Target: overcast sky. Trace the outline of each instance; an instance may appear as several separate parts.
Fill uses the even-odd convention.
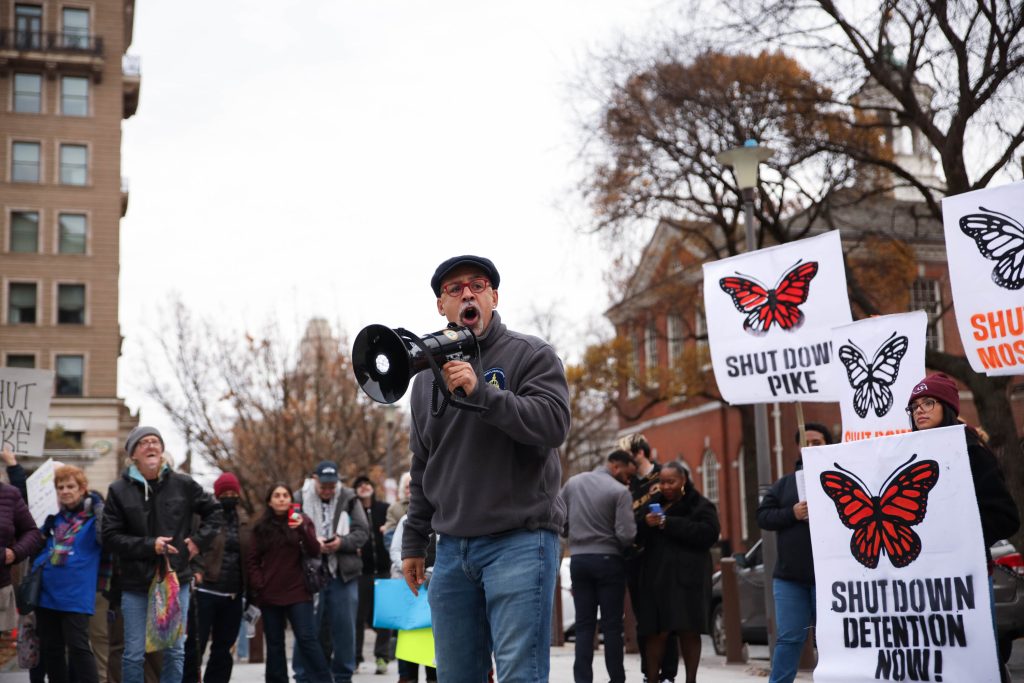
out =
[[[428,282],[437,263],[456,253],[477,253],[493,258],[502,276],[500,310],[509,326],[528,330],[532,309],[555,311],[563,341],[575,343],[610,303],[602,277],[610,261],[598,242],[577,232],[583,213],[573,189],[579,173],[574,161],[582,143],[577,111],[593,105],[572,94],[592,55],[614,47],[622,38],[641,39],[666,21],[672,5],[664,0],[530,0],[518,3],[308,0],[276,3],[179,1],[137,3],[132,54],[141,57],[142,85],[139,112],[124,124],[123,173],[131,182],[130,209],[122,222],[121,323],[126,340],[120,367],[120,394],[150,422],[171,426],[144,395],[140,370],[146,337],[159,333],[161,308],[176,292],[190,308],[227,329],[256,329],[273,319],[296,334],[313,315],[340,323],[351,339],[365,324],[381,323],[425,333],[442,327]],[[561,348],[570,357],[579,348]]]

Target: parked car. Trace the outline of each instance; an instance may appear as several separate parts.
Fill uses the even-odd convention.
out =
[[[1004,662],[1009,659],[1015,638],[1024,637],[1024,556],[1008,541],[1002,540],[992,545],[991,551],[996,567],[993,577],[993,589],[999,653]],[[754,644],[768,644],[764,596],[764,572],[760,539],[748,552],[735,554],[740,608],[741,631],[744,642]],[[709,628],[716,654],[724,656],[726,642],[722,603],[720,571],[713,576],[712,605]]]

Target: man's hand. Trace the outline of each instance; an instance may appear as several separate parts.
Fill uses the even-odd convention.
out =
[[[15,562],[16,556],[12,549],[6,547],[5,552],[5,565],[11,565]]]
[[[157,537],[154,543],[154,550],[157,555],[172,554],[178,554],[179,551],[171,544],[173,537]]]
[[[414,595],[418,595],[419,588],[425,581],[425,559],[421,557],[416,558],[407,558],[402,561],[402,572],[407,584]]]
[[[193,559],[197,555],[199,554],[199,550],[197,546],[190,537],[185,540],[185,541],[189,554],[189,560]]]
[[[797,503],[793,506],[793,511],[795,516],[797,520],[802,521],[806,521],[808,518],[808,510],[806,501],[802,501]]]
[[[9,444],[4,444],[3,450],[0,453],[0,458],[8,468],[17,464],[16,455]]]
[[[326,542],[322,539],[320,540],[321,550],[321,554],[325,555],[337,552],[339,550],[341,543],[341,538],[336,536],[330,542]]]
[[[454,393],[456,389],[461,388],[465,392],[466,396],[472,395],[477,387],[477,378],[476,373],[473,367],[470,363],[462,361],[449,361],[442,368],[447,387],[450,392]]]

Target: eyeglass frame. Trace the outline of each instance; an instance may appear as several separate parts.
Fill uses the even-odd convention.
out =
[[[452,298],[458,297],[462,294],[466,287],[470,288],[471,293],[476,294],[483,293],[491,284],[489,278],[482,276],[478,276],[464,281],[447,283],[441,286],[442,293]],[[473,283],[480,281],[484,283],[480,291],[473,291]],[[460,288],[453,295],[449,289],[457,285]]]
[[[926,397],[917,403],[909,405],[905,408],[905,412],[912,417],[919,409],[923,409],[924,412],[931,412],[940,401],[930,397]]]

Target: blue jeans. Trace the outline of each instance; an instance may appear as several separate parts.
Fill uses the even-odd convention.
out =
[[[266,654],[265,677],[266,683],[287,683],[288,679],[285,638],[285,621],[289,621],[295,636],[295,653],[302,653],[307,671],[308,679],[316,683],[331,683],[326,660],[323,655],[314,621],[314,611],[312,601],[282,606],[270,605],[262,607],[262,616],[267,650]]]
[[[548,681],[553,594],[560,551],[558,537],[549,530],[520,530],[501,534],[470,538],[438,534],[436,559],[428,593],[432,616],[438,678],[446,683],[478,683],[487,680],[493,646],[498,679],[503,683],[537,683]]]
[[[147,593],[126,591],[122,594],[121,603],[124,625],[124,646],[122,676],[123,683],[144,683],[143,666],[145,654],[146,634],[146,618],[148,599]],[[183,673],[185,633],[183,629],[182,635],[171,648],[163,650],[163,661],[160,679],[161,683],[181,683]],[[189,585],[180,586],[179,601],[183,619],[188,612],[190,595]]]
[[[796,675],[802,650],[807,636],[809,627],[813,624],[815,616],[815,586],[781,579],[773,579],[773,586],[777,632],[776,644],[772,657],[772,665],[769,683],[792,683]]]
[[[330,670],[334,683],[350,683],[356,666],[356,621],[358,602],[359,576],[347,582],[338,577],[332,578],[328,584],[319,594],[315,616],[315,630],[319,637],[326,618],[329,633],[332,656],[328,658]],[[310,679],[306,674],[307,668],[304,655],[296,645],[293,655],[293,667],[295,680],[300,683],[305,683]]]
[[[611,683],[625,683],[623,618],[626,583],[626,568],[624,558],[618,554],[578,554],[571,557],[570,568],[575,615],[575,630],[576,634],[574,670],[574,683],[592,683],[594,643],[599,606],[605,649],[605,664]]]

